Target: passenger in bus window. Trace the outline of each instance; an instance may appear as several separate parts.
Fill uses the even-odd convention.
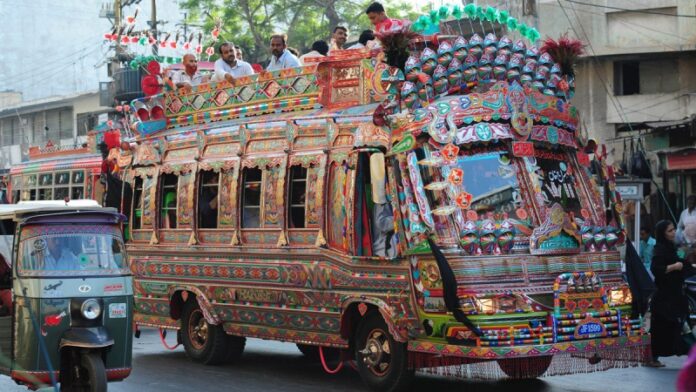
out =
[[[202,185],[199,201],[199,228],[217,228],[218,200],[218,192],[219,174],[213,172],[210,178],[205,181]]]
[[[374,203],[373,212],[372,238],[373,242],[373,255],[381,257],[386,257],[390,259],[396,257],[396,238],[394,235],[394,221],[392,208],[386,197],[386,191],[385,160],[384,153],[373,153],[370,157],[370,177],[372,188],[372,195]]]
[[[164,228],[176,228],[176,192],[170,191],[165,194],[163,206],[167,206],[163,210],[162,218],[164,221]]]

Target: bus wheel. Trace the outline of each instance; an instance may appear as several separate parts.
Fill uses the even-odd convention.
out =
[[[385,322],[378,312],[370,312],[359,324],[355,340],[355,356],[359,373],[362,379],[369,388],[378,391],[398,391],[407,389],[415,371],[408,368],[408,354],[406,344],[397,342],[392,337]]]
[[[552,356],[540,356],[542,357],[522,358],[514,358],[498,360],[498,364],[502,371],[509,377],[515,379],[530,379],[537,378],[544,374],[548,369],[552,360]]]
[[[230,354],[229,347],[230,340],[221,325],[213,325],[208,323],[197,303],[192,297],[185,302],[181,322],[182,336],[182,340],[186,353],[193,361],[209,365],[215,365],[223,363],[228,359]],[[242,343],[241,350],[243,350],[244,345]]]

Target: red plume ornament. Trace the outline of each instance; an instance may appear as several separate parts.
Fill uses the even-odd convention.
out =
[[[574,76],[574,65],[577,60],[584,52],[585,45],[580,40],[573,38],[569,38],[566,33],[557,40],[550,38],[545,39],[541,48],[541,52],[546,52],[560,65],[562,74],[567,75]]]

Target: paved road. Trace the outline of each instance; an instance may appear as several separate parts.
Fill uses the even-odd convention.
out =
[[[164,350],[155,331],[143,331],[141,338],[134,341],[134,372],[125,382],[109,384],[109,391],[116,392],[238,391],[242,392],[259,391],[305,392],[346,391],[365,391],[357,373],[351,369],[346,369],[335,375],[325,374],[320,365],[306,360],[293,344],[273,342],[251,339],[247,341],[247,348],[241,362],[235,365],[212,367],[195,364],[188,360],[182,347],[172,351]],[[414,382],[414,391],[437,391],[498,392],[502,391],[531,392],[604,391],[608,390],[673,392],[677,372],[686,357],[666,359],[667,367],[662,369],[642,368],[618,369],[591,374],[549,377],[537,380],[488,382],[460,381],[431,376],[418,376]],[[15,385],[8,377],[0,376],[0,392],[20,392],[28,389]],[[173,341],[171,334],[167,340]]]

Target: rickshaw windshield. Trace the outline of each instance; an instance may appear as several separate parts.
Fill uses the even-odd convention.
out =
[[[122,239],[111,234],[71,233],[69,234],[49,234],[21,239],[19,245],[20,271],[25,274],[36,275],[46,274],[54,276],[66,274],[71,275],[89,273],[113,273],[126,269],[124,247]]]

